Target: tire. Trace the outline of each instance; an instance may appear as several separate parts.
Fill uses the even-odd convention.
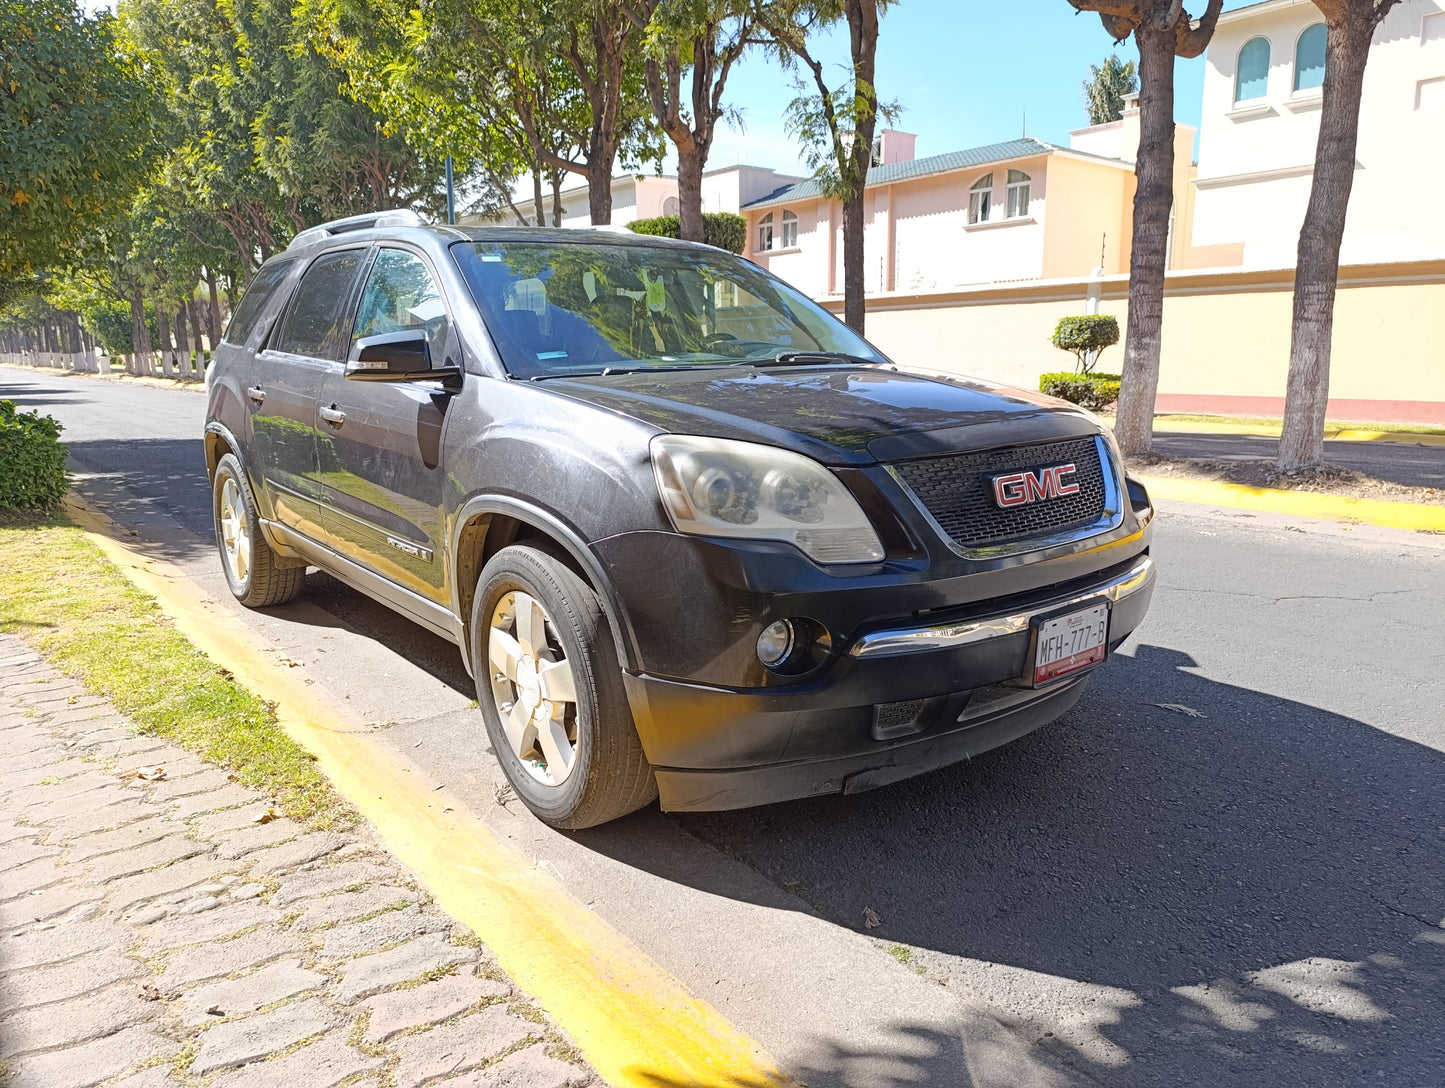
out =
[[[655,778],[640,744],[623,687],[621,670],[607,617],[595,592],[557,557],[534,546],[517,545],[501,550],[486,565],[479,578],[471,619],[471,650],[477,682],[478,702],[489,738],[506,777],[521,800],[542,822],[559,829],[580,829],[607,822],[647,805],[658,796]]]
[[[234,454],[226,454],[220,459],[213,480],[213,519],[222,568],[233,596],[246,607],[259,608],[290,602],[301,592],[305,575],[304,565],[281,566],[262,531],[246,476]]]

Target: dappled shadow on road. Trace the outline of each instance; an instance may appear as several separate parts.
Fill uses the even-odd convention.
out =
[[[816,904],[837,924],[862,929],[864,906],[883,920],[871,935],[919,949],[923,967],[964,1001],[960,1034],[969,1069],[955,1080],[899,1075],[864,1082],[843,1075],[848,1056],[823,1053],[814,1077],[818,1084],[1257,1084],[1282,1073],[1296,1084],[1436,1083],[1445,1061],[1445,884],[1445,755],[1353,719],[1193,674],[1187,655],[1145,645],[1098,674],[1081,704],[1060,722],[980,760],[862,796],[825,798],[743,812],[673,817],[678,824]],[[697,875],[665,870],[666,858],[625,857],[629,863],[690,884]],[[630,854],[603,829],[588,834],[587,845],[607,853]]]
[[[118,524],[121,540],[142,553],[179,562],[194,559],[214,549],[214,536],[211,511],[211,494],[201,438],[182,440],[100,440],[67,442],[69,465],[83,500]]]
[[[39,385],[13,385],[3,381],[3,371],[0,371],[0,399],[13,401],[21,411],[39,410],[44,415],[46,407],[61,405],[72,407],[94,402],[95,397],[83,384],[74,380],[58,380]],[[43,380],[44,376],[36,375],[37,379]]]

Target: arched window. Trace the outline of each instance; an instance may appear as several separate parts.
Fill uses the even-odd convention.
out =
[[[1270,57],[1270,45],[1265,37],[1256,37],[1245,43],[1238,55],[1235,95],[1236,102],[1262,98],[1266,95]]]
[[[971,186],[969,200],[969,217],[968,221],[970,225],[988,221],[990,217],[993,185],[993,173],[991,172],[979,179]]]
[[[773,214],[770,212],[760,219],[758,227],[757,250],[763,252],[772,250],[774,239]]]
[[[1294,82],[1295,92],[1322,87],[1324,75],[1327,35],[1327,26],[1323,23],[1318,23],[1306,29],[1299,37],[1296,48]]]
[[[667,216],[679,215],[680,210],[680,202],[678,198],[670,196],[664,199],[662,206],[662,215]]]
[[[796,214],[789,210],[783,210],[781,217],[781,247],[785,249],[797,247],[798,243],[798,226]]]
[[[1019,170],[1009,169],[1007,176],[1006,207],[1006,218],[1027,217],[1029,208],[1031,181],[1030,175]]]

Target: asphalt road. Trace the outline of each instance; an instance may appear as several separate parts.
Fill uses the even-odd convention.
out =
[[[1445,1084],[1445,939],[1445,542],[1436,537],[1175,504],[1160,511],[1154,553],[1162,571],[1150,618],[1060,722],[974,762],[864,795],[820,799],[736,813],[666,817],[652,810],[590,832],[560,836],[495,799],[499,781],[469,701],[474,695],[453,648],[321,575],[311,575],[303,601],[249,619],[257,631],[521,850],[787,1064],[810,1086],[1426,1085]],[[190,393],[0,369],[0,394],[59,417],[86,494],[220,598],[226,594],[216,568],[198,439],[204,398]]]
[[[1386,443],[1325,441],[1325,458],[1329,463],[1402,485],[1445,489],[1445,446],[1410,445],[1403,443]],[[1278,439],[1259,436],[1160,432],[1154,436],[1154,449],[1162,455],[1181,458],[1206,458],[1223,461],[1273,459],[1277,456]]]

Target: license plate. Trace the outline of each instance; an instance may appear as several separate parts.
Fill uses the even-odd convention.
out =
[[[1033,681],[1035,685],[1046,683],[1103,661],[1107,652],[1108,606],[1103,603],[1039,622]]]

